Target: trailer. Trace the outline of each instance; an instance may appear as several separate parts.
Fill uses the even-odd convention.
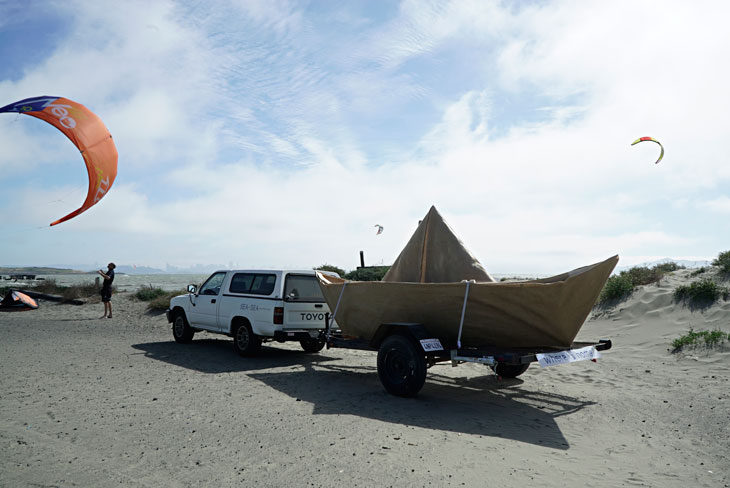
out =
[[[340,330],[332,328],[329,312],[325,317],[325,330],[321,331],[319,339],[328,348],[339,348],[377,351],[377,369],[380,380],[386,390],[391,394],[404,397],[413,397],[420,391],[425,382],[427,370],[438,363],[451,362],[453,367],[468,362],[482,364],[488,367],[496,374],[504,378],[515,378],[524,373],[533,362],[539,362],[543,367],[585,360],[597,360],[600,356],[599,351],[611,350],[612,344],[610,340],[600,340],[596,342],[575,342],[566,348],[509,348],[485,346],[481,347],[459,347],[446,349],[439,338],[432,335],[423,324],[413,323],[389,323],[381,325],[372,340],[368,341],[343,335]],[[292,337],[279,339],[296,340],[296,332],[291,332]]]

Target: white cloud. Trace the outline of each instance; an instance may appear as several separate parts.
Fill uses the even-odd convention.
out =
[[[616,254],[630,256],[703,254],[699,246],[720,246],[721,229],[683,230],[695,222],[675,219],[696,207],[727,213],[730,169],[723,159],[727,139],[730,72],[718,60],[727,58],[730,44],[720,18],[680,3],[621,5],[599,2],[556,2],[514,7],[494,2],[403,2],[395,17],[382,23],[352,22],[359,28],[351,34],[319,28],[301,4],[257,2],[225,3],[219,10],[161,1],[147,9],[138,4],[102,4],[90,7],[77,27],[96,41],[72,33],[49,58],[18,82],[0,81],[0,88],[21,96],[46,92],[74,96],[98,112],[112,131],[120,153],[120,173],[114,188],[97,207],[45,234],[49,242],[70,242],[76,234],[97,243],[101,235],[114,237],[103,250],[155,266],[234,261],[243,266],[335,264],[354,269],[361,249],[369,263],[391,263],[431,204],[435,204],[471,250],[496,272],[556,273]],[[444,88],[434,80],[463,75],[419,71],[418,63],[453,54],[455,44],[466,61],[484,66],[466,88]],[[17,140],[32,148],[35,136],[5,122],[0,131],[0,167],[8,168],[23,153]],[[415,102],[426,114],[438,109],[441,117],[423,120],[414,146],[407,146],[397,111]],[[495,109],[504,97],[526,98],[528,121],[506,117]],[[665,160],[655,166],[656,146],[629,144],[643,134],[658,137],[666,147]],[[24,207],[64,191],[50,186],[29,188]],[[58,217],[54,211],[30,213],[30,221],[39,225]],[[392,148],[368,147],[364,131],[371,131]],[[36,259],[58,263],[54,249],[37,250]],[[69,261],[83,261],[90,251],[78,245]],[[32,152],[41,166],[56,147]],[[384,225],[384,234],[375,237],[374,224]]]

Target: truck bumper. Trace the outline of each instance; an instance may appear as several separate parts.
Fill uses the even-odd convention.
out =
[[[280,330],[274,331],[274,340],[278,342],[296,341],[318,339],[320,335],[320,329],[314,329],[304,330],[300,329],[298,330]]]
[[[172,323],[173,320],[172,319],[171,310],[169,309],[168,308],[165,312],[165,314],[166,318],[169,323]]]

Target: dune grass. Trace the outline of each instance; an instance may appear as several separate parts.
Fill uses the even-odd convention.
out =
[[[727,275],[730,275],[730,251],[726,251],[721,253],[713,260],[712,265],[714,266],[718,266],[721,272]]]
[[[726,333],[718,329],[711,331],[704,330],[700,331],[694,331],[691,327],[687,334],[685,334],[677,338],[672,341],[673,352],[678,352],[686,348],[695,348],[701,346],[708,348],[712,348],[717,347],[724,343],[726,340],[730,341],[730,333]]]
[[[153,312],[160,312],[168,310],[171,298],[180,295],[187,294],[186,290],[167,291],[160,288],[153,287],[151,286],[141,288],[135,293],[135,297],[139,300],[149,302],[147,306],[147,310]]]
[[[166,294],[166,291],[158,287],[154,287],[150,284],[149,286],[144,286],[135,292],[135,298],[141,301],[150,301],[162,296]]]
[[[599,304],[605,304],[619,301],[624,299],[631,295],[637,286],[646,285],[659,282],[667,273],[684,268],[672,262],[655,265],[651,268],[643,266],[633,267],[609,278],[600,295],[598,301]]]
[[[675,289],[674,296],[675,301],[682,302],[695,306],[710,305],[718,300],[722,297],[725,301],[730,298],[730,290],[726,287],[721,286],[710,279],[705,278],[701,280],[693,282],[688,285],[683,285],[679,286]]]

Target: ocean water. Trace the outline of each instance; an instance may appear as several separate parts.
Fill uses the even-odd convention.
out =
[[[142,274],[138,275],[116,274],[113,285],[118,292],[133,292],[143,287],[151,286],[168,291],[183,290],[190,284],[201,285],[210,274]],[[37,275],[37,278],[42,278],[46,280],[55,280],[58,285],[67,286],[85,283],[94,283],[96,278],[103,280],[98,274],[55,274],[53,275]],[[0,281],[0,286],[11,286],[20,288],[29,287],[41,281],[35,280],[23,280],[13,281],[4,279]]]

